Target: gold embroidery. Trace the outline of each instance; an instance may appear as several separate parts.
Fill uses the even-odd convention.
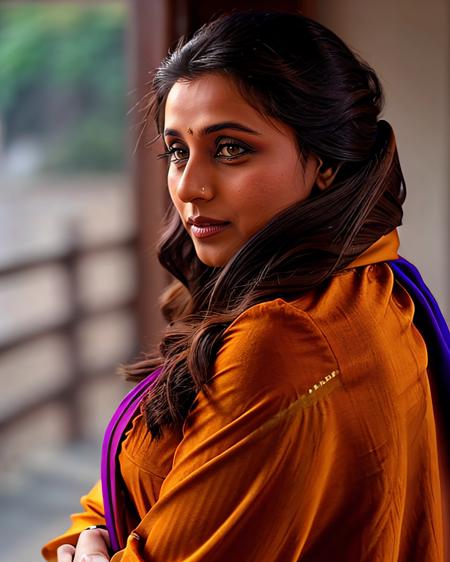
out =
[[[303,410],[312,406],[333,391],[334,388],[340,386],[341,382],[337,377],[341,372],[338,370],[334,370],[311,388],[308,392],[302,395],[285,409],[279,412],[272,417],[265,423],[260,426],[254,431],[249,434],[238,443],[242,444],[245,441],[249,440],[253,437],[260,435],[280,423],[288,417],[298,412],[299,408]],[[316,392],[316,390],[320,390],[320,392]]]
[[[308,393],[309,394],[311,394],[322,387],[326,384],[331,380],[335,378],[339,373],[339,371],[338,370],[334,370],[328,375],[327,375],[317,383],[312,386],[314,387],[309,388]]]

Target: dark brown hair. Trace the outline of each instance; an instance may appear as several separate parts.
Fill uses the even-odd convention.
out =
[[[338,37],[322,25],[300,14],[237,12],[219,18],[204,26],[189,40],[183,40],[155,72],[148,112],[156,121],[159,134],[163,128],[165,100],[176,80],[193,80],[207,73],[224,73],[235,81],[245,99],[260,111],[287,124],[295,132],[301,157],[313,153],[328,166],[339,168],[332,186],[322,191],[315,187],[309,197],[281,212],[244,244],[223,268],[209,268],[197,258],[193,244],[173,206],[169,208],[158,250],[160,264],[176,278],[161,299],[161,307],[168,323],[157,351],[145,354],[144,359],[121,368],[129,377],[138,381],[158,366],[163,366],[162,372],[143,405],[149,430],[155,439],[160,438],[165,427],[181,427],[200,390],[207,393],[212,364],[221,343],[223,332],[238,315],[255,304],[276,298],[294,299],[303,292],[325,283],[336,272],[343,269],[380,237],[401,224],[403,203],[406,191],[392,129],[386,121],[378,119],[383,105],[382,89],[375,72]]]

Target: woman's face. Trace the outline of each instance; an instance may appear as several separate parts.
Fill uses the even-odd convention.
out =
[[[186,229],[193,241],[198,258],[208,266],[223,267],[242,245],[280,211],[308,196],[314,184],[319,164],[316,158],[311,156],[302,164],[293,131],[283,123],[263,116],[243,98],[232,80],[219,74],[207,74],[191,82],[179,81],[171,88],[166,102],[164,138],[169,153],[168,186],[172,200]]]

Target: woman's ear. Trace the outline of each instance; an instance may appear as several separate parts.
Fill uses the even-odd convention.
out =
[[[315,182],[316,186],[321,190],[328,188],[332,183],[337,173],[342,165],[342,163],[336,166],[332,167],[326,167],[321,159],[318,158],[320,164],[318,168]]]

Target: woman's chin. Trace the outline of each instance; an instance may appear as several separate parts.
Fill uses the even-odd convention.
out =
[[[204,248],[196,246],[196,254],[199,260],[204,264],[210,267],[217,268],[223,267],[227,264],[234,254],[236,250],[229,250],[214,248]]]
[[[212,256],[205,256],[197,252],[197,256],[200,261],[204,264],[209,267],[215,268],[219,268],[224,266],[227,263],[228,259],[224,259],[217,256],[218,257]]]

